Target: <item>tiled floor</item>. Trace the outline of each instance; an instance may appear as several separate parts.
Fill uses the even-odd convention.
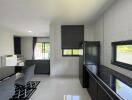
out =
[[[87,91],[87,90],[82,88],[79,82],[79,79],[77,78],[52,78],[45,76],[34,76],[36,77],[32,80],[37,80],[41,81],[41,82],[38,87],[37,89],[30,99],[31,100],[91,100]]]

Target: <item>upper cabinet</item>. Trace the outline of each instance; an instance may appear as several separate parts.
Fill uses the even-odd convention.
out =
[[[79,45],[81,41],[84,41],[84,25],[62,25],[61,28],[61,34],[62,44],[61,45],[62,49],[79,49]]]

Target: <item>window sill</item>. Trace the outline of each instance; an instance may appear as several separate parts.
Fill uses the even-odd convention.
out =
[[[127,64],[120,62],[115,61],[110,63],[119,67],[124,68],[128,70],[131,70],[132,72],[132,65]]]

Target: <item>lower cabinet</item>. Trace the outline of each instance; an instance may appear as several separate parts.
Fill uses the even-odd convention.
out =
[[[95,77],[92,77],[89,73],[89,87],[87,88],[92,100],[113,100],[111,98],[103,88],[103,87],[100,86],[96,79],[93,78]]]
[[[89,75],[89,84],[88,91],[90,95],[92,100],[97,100],[97,84],[93,77]]]
[[[84,88],[88,88],[89,86],[89,75],[84,66],[83,68],[83,86]]]
[[[110,97],[100,85],[98,85],[97,92],[97,99],[95,100],[112,100]]]
[[[26,60],[26,61],[25,65],[29,66],[27,65],[31,65],[35,64],[36,65],[35,70],[35,74],[45,74],[50,75],[50,60]]]

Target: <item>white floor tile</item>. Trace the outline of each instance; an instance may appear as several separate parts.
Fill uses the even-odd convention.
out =
[[[30,99],[31,100],[91,100],[88,93],[86,89],[82,88],[78,78],[53,78],[41,75],[42,76],[35,76],[33,80],[36,80],[41,81],[41,82],[38,87],[37,89]]]

